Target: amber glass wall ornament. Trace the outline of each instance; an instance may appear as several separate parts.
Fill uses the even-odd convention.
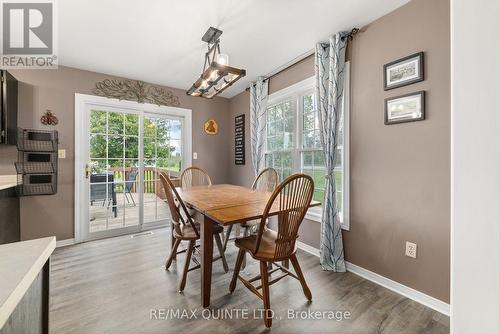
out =
[[[211,120],[206,121],[204,125],[205,132],[210,135],[216,135],[218,132],[218,126],[217,122],[213,119],[209,119]]]

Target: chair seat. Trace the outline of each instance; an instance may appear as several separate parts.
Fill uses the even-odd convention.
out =
[[[278,261],[283,260],[280,258],[276,258],[275,255],[277,244],[276,242],[278,235],[274,230],[267,229],[263,231],[260,246],[257,253],[254,254],[257,235],[251,235],[243,238],[239,238],[235,240],[235,244],[238,248],[246,250],[254,259],[267,261],[270,260],[274,261]],[[296,244],[292,253],[293,255],[296,251]],[[288,254],[284,259],[288,259],[291,254]]]
[[[181,227],[181,231],[180,235],[174,228],[173,234],[176,239],[185,240],[195,240],[199,239],[199,238],[194,230],[189,223],[186,225],[182,225]],[[224,230],[222,226],[218,224],[214,223],[213,232],[214,234],[218,234],[223,232]],[[202,230],[201,229],[200,224],[199,222],[195,222],[195,226],[198,231]]]

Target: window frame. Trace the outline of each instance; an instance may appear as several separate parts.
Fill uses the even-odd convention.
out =
[[[268,150],[267,143],[267,111],[266,114],[266,128],[264,132],[265,151],[264,156],[268,154],[290,152],[292,156],[292,173],[300,172],[302,169],[302,152],[313,152],[322,151],[322,147],[318,148],[303,148],[303,98],[308,95],[315,92],[315,77],[313,76],[269,95],[266,110],[291,99],[294,106],[293,129],[294,129],[293,138],[293,148],[289,149],[282,149]],[[342,161],[343,177],[342,192],[343,210],[339,215],[342,229],[349,230],[350,226],[349,221],[349,126],[345,126],[349,124],[349,62],[346,62],[345,73],[346,73],[344,93],[344,135],[342,153],[343,157]],[[304,218],[318,222],[322,221],[322,207],[315,207],[309,209]]]

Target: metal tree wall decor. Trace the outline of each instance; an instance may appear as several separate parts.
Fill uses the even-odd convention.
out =
[[[51,110],[47,109],[45,113],[41,116],[40,120],[41,124],[45,125],[49,125],[54,126],[58,124],[58,118],[53,114]]]
[[[172,93],[172,91],[157,87],[138,80],[116,80],[107,79],[96,83],[95,87],[92,91],[95,95],[122,100],[136,101],[140,103],[150,103],[158,105],[171,106],[179,106],[179,101],[177,96]]]

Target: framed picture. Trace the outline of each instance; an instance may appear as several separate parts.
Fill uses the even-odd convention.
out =
[[[413,93],[385,99],[385,111],[384,124],[389,125],[399,123],[417,121],[425,119],[425,91],[421,91]]]
[[[384,65],[384,90],[389,90],[395,88],[400,87],[424,80],[424,73],[423,69],[424,63],[424,52],[420,52]]]

